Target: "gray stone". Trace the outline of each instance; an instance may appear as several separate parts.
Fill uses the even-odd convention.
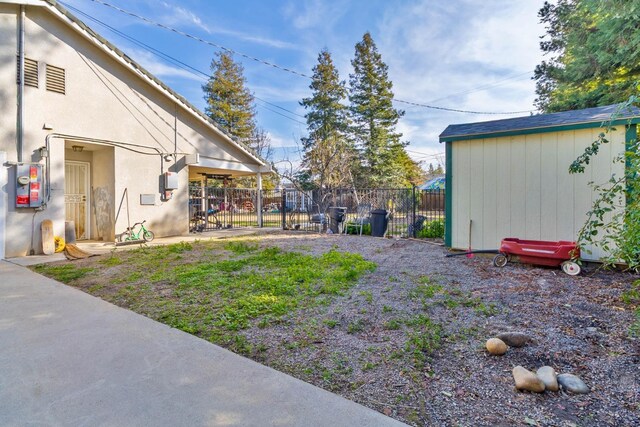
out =
[[[533,341],[531,337],[525,333],[517,332],[505,332],[496,336],[508,345],[512,347],[522,347],[529,343]]]
[[[589,388],[580,378],[575,375],[571,374],[560,374],[557,378],[559,383],[564,390],[577,394],[586,394],[590,392]]]
[[[538,378],[536,374],[528,370],[521,366],[517,366],[513,368],[512,372],[515,382],[517,390],[523,390],[541,393],[545,391],[545,385],[540,378]]]
[[[536,375],[540,378],[545,385],[546,390],[553,391],[558,391],[559,387],[556,373],[552,367],[548,366],[543,366],[536,371]]]

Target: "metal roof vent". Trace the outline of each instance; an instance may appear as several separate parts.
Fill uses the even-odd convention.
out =
[[[65,78],[65,69],[50,65],[51,64],[46,64],[46,90],[62,94],[65,94],[65,87],[66,83]]]
[[[25,86],[30,86],[38,88],[38,61],[28,58],[24,58],[24,82]],[[20,83],[20,62],[18,56],[17,65],[17,75],[16,80],[19,85]]]

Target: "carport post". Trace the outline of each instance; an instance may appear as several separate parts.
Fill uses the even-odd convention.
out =
[[[257,190],[256,203],[257,219],[258,227],[263,228],[262,195],[262,178],[261,173],[257,173],[256,176]]]

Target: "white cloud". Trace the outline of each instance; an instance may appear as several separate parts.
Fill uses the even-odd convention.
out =
[[[474,111],[515,111],[532,109],[535,85],[525,73],[533,70],[542,57],[537,43],[544,30],[538,23],[537,12],[544,1],[514,2],[510,0],[453,0],[446,2],[413,1],[404,8],[388,7],[373,34],[384,60],[389,65],[389,75],[394,84],[396,98],[427,104]],[[442,150],[437,137],[448,124],[500,119],[508,116],[462,114],[396,104],[397,108],[405,109],[406,113],[397,127],[405,134],[403,138],[412,142],[411,146],[426,150]]]
[[[332,27],[334,22],[344,15],[348,9],[344,1],[308,0],[299,0],[288,4],[283,8],[283,12],[291,21],[295,28],[303,30],[314,29],[319,27],[323,28]]]

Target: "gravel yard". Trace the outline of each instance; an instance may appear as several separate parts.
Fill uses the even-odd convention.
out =
[[[638,277],[627,273],[601,272],[591,267],[577,277],[566,276],[557,269],[541,269],[512,263],[501,269],[495,268],[487,256],[445,258],[445,248],[423,241],[309,234],[292,232],[245,239],[246,246],[225,247],[222,243],[201,242],[162,251],[163,268],[178,269],[224,261],[226,270],[217,267],[216,275],[198,276],[191,270],[175,277],[167,273],[152,274],[159,267],[138,251],[126,251],[82,260],[35,267],[39,271],[100,297],[239,352],[259,362],[336,393],[412,425],[446,426],[453,425],[628,426],[640,425],[640,343],[631,331],[640,321],[634,312],[640,299],[633,289]],[[287,255],[276,262],[290,262],[294,258],[318,261],[315,271],[301,271],[300,293],[279,301],[275,309],[263,300],[260,305],[233,305],[247,288],[231,292],[222,281],[220,294],[207,294],[194,283],[188,293],[182,285],[186,277],[216,281],[223,274],[226,281],[243,268],[244,257],[254,256],[256,274],[269,281],[268,265],[261,251],[274,246]],[[517,364],[533,371],[546,364],[559,373],[574,373],[592,389],[588,395],[575,395],[561,391],[538,394],[516,391],[511,371]],[[504,356],[490,356],[484,348],[485,341],[503,331],[524,332],[535,341],[522,348],[510,348]],[[337,262],[354,265],[353,275],[337,270],[328,279],[317,271]],[[311,286],[314,280],[326,281],[328,289]],[[363,259],[349,257],[346,253],[360,254]]]

